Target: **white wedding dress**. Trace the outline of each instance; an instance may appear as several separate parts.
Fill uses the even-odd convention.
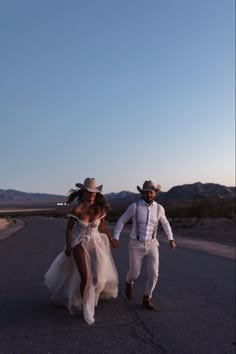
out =
[[[115,265],[111,254],[109,241],[106,235],[98,231],[100,219],[90,223],[81,220],[73,215],[68,215],[75,218],[77,222],[74,225],[72,235],[72,248],[79,244],[83,247],[86,257],[86,261],[89,271],[89,275],[82,300],[80,292],[80,276],[72,254],[68,258],[64,251],[59,254],[54,261],[47,272],[44,276],[44,283],[52,292],[52,298],[54,302],[65,305],[72,314],[77,309],[82,309],[85,321],[90,325],[94,323],[95,306],[97,306],[99,298],[116,298],[118,294],[118,277]]]

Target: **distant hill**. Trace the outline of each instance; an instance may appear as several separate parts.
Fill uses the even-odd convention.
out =
[[[195,199],[197,200],[202,198],[207,199],[217,198],[221,200],[234,200],[236,193],[236,187],[229,187],[218,184],[197,182],[192,184],[186,184],[172,187],[169,191],[165,192],[160,191],[157,195],[157,201],[165,206],[170,208],[188,206],[192,204]],[[68,197],[62,195],[58,195],[39,193],[28,193],[10,189],[6,190],[0,189],[0,208],[7,207],[21,207],[44,206],[55,205],[58,203],[64,203]],[[127,191],[122,191],[117,193],[109,193],[105,195],[112,208],[113,209],[122,210],[132,203],[140,198],[140,193],[135,193]]]
[[[156,201],[165,207],[167,215],[173,217],[231,217],[235,217],[235,203],[236,187],[227,187],[219,184],[198,182],[193,184],[186,184],[173,187],[167,192],[158,192],[156,199]],[[118,215],[120,215],[128,206],[130,204],[140,198],[140,193],[134,193],[126,191],[124,191],[117,193],[111,193],[106,195],[107,198],[112,208],[111,215],[112,219],[116,220]]]
[[[198,183],[190,184],[186,184],[179,186],[172,187],[166,194],[165,192],[165,198],[183,200],[192,200],[194,196],[199,195],[197,196],[210,197],[214,196],[225,197],[235,197],[236,189],[236,187],[228,187],[218,184],[210,183],[206,183],[204,184],[200,182],[196,182]]]
[[[197,197],[208,198],[212,197],[225,198],[234,198],[236,195],[236,187],[227,187],[219,184],[209,183],[204,183],[198,182],[193,184],[186,184],[173,187],[167,192],[158,192],[156,199],[158,202],[166,204],[178,204],[183,203],[189,204],[193,199]],[[134,193],[126,191],[123,191],[118,193],[111,193],[106,195],[109,202],[114,205],[126,205],[132,203],[140,198],[140,193]]]
[[[26,206],[39,206],[44,205],[42,206],[51,205],[56,205],[56,203],[58,203],[66,201],[66,196],[57,195],[40,193],[28,193],[15,190],[11,189],[6,190],[0,189],[0,207],[21,206],[21,207]]]
[[[120,191],[122,192],[114,193],[110,193],[105,195],[106,198],[111,205],[113,208],[113,206],[117,206],[124,207],[133,202],[139,199],[140,195],[139,193],[135,193],[127,191]]]

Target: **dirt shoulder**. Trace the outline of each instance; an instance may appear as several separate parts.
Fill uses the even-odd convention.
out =
[[[236,259],[235,238],[235,219],[180,219],[170,220],[175,241],[176,241],[177,247],[182,247],[200,251],[224,257],[230,259]],[[161,226],[158,229],[158,240],[162,243],[168,243],[167,238]],[[123,232],[129,234],[132,226],[130,223],[124,226]],[[111,228],[114,229],[114,223]]]
[[[221,243],[208,241],[204,240],[194,239],[184,237],[179,234],[175,233],[175,240],[177,244],[177,247],[182,247],[204,252],[215,255],[224,257],[230,259],[236,259],[236,250],[234,245],[229,245]],[[168,243],[168,241],[166,237],[162,232],[159,236],[160,243]]]
[[[182,247],[201,251],[231,259],[236,259],[235,238],[235,220],[223,219],[215,219],[195,220],[185,219],[187,220],[179,219],[174,221],[171,221],[174,237],[178,247]],[[1,241],[12,235],[16,232],[23,228],[25,224],[23,220],[17,219],[13,219],[9,220],[5,219],[0,219],[0,241]],[[166,236],[161,227],[158,230],[158,240],[162,243],[169,243]],[[131,224],[126,224],[123,229],[123,233],[129,234],[132,226]],[[112,233],[115,224],[110,224],[109,227]]]
[[[1,217],[0,222],[0,241],[2,241],[4,240],[18,231],[22,228],[23,228],[25,224],[23,220],[17,219],[2,219]]]

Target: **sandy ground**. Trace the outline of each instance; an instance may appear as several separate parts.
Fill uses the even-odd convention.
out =
[[[10,222],[8,219],[0,219],[0,231],[4,229],[9,226]]]
[[[201,251],[231,259],[236,259],[235,240],[235,221],[223,219],[222,220],[208,221],[201,222],[193,224],[188,221],[188,224],[182,220],[178,226],[172,226],[174,233],[174,237],[178,247],[183,247]],[[24,227],[24,222],[19,219],[12,219],[0,218],[0,242]],[[161,229],[158,233],[158,239],[164,243],[168,243],[167,237]],[[125,225],[123,232],[129,233],[132,225]],[[114,224],[111,227],[113,230]]]
[[[51,211],[56,209],[54,208],[19,208],[17,209],[0,209],[0,214],[2,213],[6,213],[10,212],[8,213],[21,212],[29,212],[38,211],[36,212],[43,211]]]
[[[190,239],[190,238],[186,239],[186,238],[176,234],[175,240],[177,244],[177,247],[181,247],[202,251],[211,254],[212,254],[224,257],[231,259],[236,259],[236,253],[235,246],[231,245],[228,245],[216,242],[209,241],[203,240]],[[160,234],[158,239],[162,242],[166,243],[168,242],[164,234]]]
[[[24,227],[24,223],[22,220],[16,219],[12,219],[0,218],[0,241],[1,241],[7,238],[19,230]]]
[[[209,219],[197,221],[192,219],[180,219],[172,222],[172,228],[177,247],[182,247],[200,251],[224,257],[230,259],[236,259],[235,238],[235,220],[219,219]],[[168,243],[167,237],[161,228],[158,227],[158,240],[162,243]],[[127,235],[130,232],[132,225],[126,224],[123,230]]]

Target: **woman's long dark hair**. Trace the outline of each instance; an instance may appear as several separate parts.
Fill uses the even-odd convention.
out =
[[[95,199],[94,203],[92,207],[94,207],[94,211],[96,215],[97,214],[100,212],[104,212],[106,214],[109,210],[110,212],[111,208],[105,197],[100,193],[97,193]]]
[[[82,189],[78,190],[71,189],[69,192],[69,195],[66,203],[67,203],[68,206],[70,204],[77,198],[78,201],[83,200],[83,191]]]
[[[102,212],[106,213],[111,210],[111,208],[105,197],[100,193],[96,193],[96,198],[95,196],[94,204],[90,207],[93,208],[94,208],[94,213],[97,214],[102,211]],[[76,199],[76,197],[78,202],[83,200],[83,198],[84,190],[82,189],[76,190],[72,189],[69,191],[69,195],[66,203],[68,205],[73,202]]]

